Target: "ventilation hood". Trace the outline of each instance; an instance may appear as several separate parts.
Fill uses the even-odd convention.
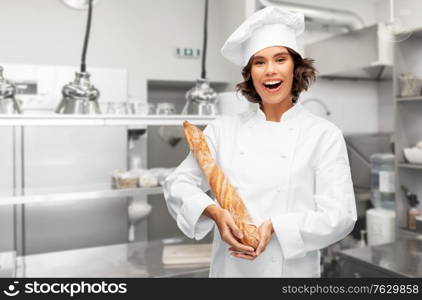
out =
[[[319,73],[319,77],[327,78],[344,79],[383,80],[388,80],[392,78],[392,39],[387,27],[384,23],[379,23],[361,29],[338,35],[319,41],[305,45],[305,56],[315,59],[315,65]]]
[[[306,21],[309,21],[332,26],[342,27],[348,30],[355,30],[364,27],[364,22],[360,16],[355,13],[351,11],[330,8],[326,8],[312,5],[278,0],[258,0],[262,7],[273,6],[279,6],[289,10],[303,13]]]

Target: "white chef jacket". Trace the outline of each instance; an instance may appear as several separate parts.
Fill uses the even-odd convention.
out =
[[[356,220],[356,207],[347,152],[342,132],[332,123],[307,111],[301,104],[297,103],[282,115],[280,122],[267,121],[264,113],[259,109],[232,116],[220,116],[208,125],[204,131],[212,156],[239,194],[257,225],[268,219],[272,221],[274,233],[265,251],[253,261],[230,256],[229,245],[221,240],[218,229],[213,220],[201,214],[208,205],[219,204],[205,193],[210,188],[191,152],[181,164],[166,179],[164,185],[164,194],[170,214],[176,219],[178,227],[190,238],[201,239],[214,227],[212,259],[210,270],[210,277],[320,277],[320,256],[319,249],[326,247],[340,240],[350,233]]]

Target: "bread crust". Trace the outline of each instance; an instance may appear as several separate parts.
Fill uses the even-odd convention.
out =
[[[246,207],[235,189],[230,183],[228,179],[213,159],[204,134],[199,128],[185,120],[183,124],[185,137],[189,147],[199,166],[206,178],[213,194],[222,208],[228,210],[233,217],[236,224],[243,234],[243,238],[240,240],[243,244],[248,245],[256,249],[259,243],[259,235],[257,226],[253,222],[251,217]]]

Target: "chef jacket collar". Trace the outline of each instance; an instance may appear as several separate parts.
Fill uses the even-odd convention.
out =
[[[292,107],[283,113],[280,120],[280,123],[292,120],[298,116],[301,111],[302,111],[303,107],[300,103],[297,102],[297,103],[292,106],[294,107]],[[263,120],[268,122],[277,123],[279,122],[269,121],[267,121],[264,113],[258,106],[256,109],[255,115],[259,120]]]

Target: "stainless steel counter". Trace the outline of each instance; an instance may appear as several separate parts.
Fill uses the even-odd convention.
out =
[[[182,238],[161,240],[149,241],[73,250],[47,253],[43,254],[30,255],[23,257],[18,257],[18,268],[16,272],[17,277],[208,277],[209,266],[203,264],[181,265],[163,265],[162,260],[163,246],[169,245],[192,244],[196,242]]]
[[[380,245],[349,249],[338,252],[342,260],[348,262],[342,265],[342,276],[347,277],[422,277],[422,240],[412,239],[407,240],[402,240],[391,243]]]

